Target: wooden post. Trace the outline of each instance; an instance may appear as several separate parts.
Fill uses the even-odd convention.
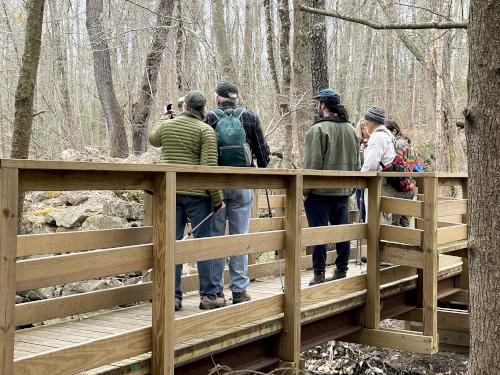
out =
[[[153,285],[152,350],[152,363],[153,375],[174,375],[174,346],[175,342],[174,329],[175,312],[174,307],[175,269],[174,258],[176,234],[175,228],[176,212],[176,172],[168,172],[155,175],[155,185],[153,211],[154,238],[153,253],[153,264],[154,270]]]
[[[18,216],[18,170],[11,168],[4,168],[0,170],[0,206],[1,210],[0,217],[0,375],[10,375],[14,373],[13,363],[14,359],[14,341],[15,319],[15,289],[16,279],[15,270],[16,264]]]
[[[368,181],[368,216],[367,239],[367,294],[364,318],[364,325],[366,328],[379,329],[380,319],[380,270],[379,247],[380,217],[381,186],[382,178],[378,177],[371,177]]]
[[[301,244],[301,211],[303,191],[303,179],[302,175],[289,176],[289,184],[286,196],[287,207],[285,221],[285,242],[284,251],[285,265],[284,330],[280,350],[281,361],[293,363],[294,368],[298,368],[300,362],[301,322],[301,258],[300,254]]]
[[[462,272],[456,281],[456,287],[458,287],[465,290],[469,290],[469,267],[468,256],[466,257],[462,257]],[[468,179],[463,177],[462,182],[462,199],[468,199]],[[462,223],[468,223],[468,213],[462,215]]]
[[[437,332],[437,281],[438,263],[437,240],[437,207],[438,185],[438,179],[434,177],[428,177],[424,179],[424,188],[425,192],[424,199],[423,217],[424,221],[423,247],[424,257],[423,280],[423,334],[426,336],[433,336],[433,345],[438,345]]]

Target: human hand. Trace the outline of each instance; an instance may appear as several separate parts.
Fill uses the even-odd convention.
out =
[[[225,207],[225,205],[224,201],[222,201],[215,207],[214,207],[213,211],[217,213],[219,213],[223,211],[224,211]]]

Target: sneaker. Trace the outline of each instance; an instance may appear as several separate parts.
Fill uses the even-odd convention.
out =
[[[181,310],[182,306],[182,302],[181,299],[176,297],[175,300],[175,311],[177,311]]]
[[[310,280],[309,285],[310,286],[311,286],[326,282],[325,281],[325,272],[323,271],[314,271],[314,275],[313,279]]]
[[[208,296],[206,295],[201,297],[201,299],[199,307],[201,309],[213,309],[223,307],[227,304],[224,298],[219,296],[220,295],[212,296]]]
[[[251,297],[247,291],[244,291],[240,292],[233,292],[232,295],[233,304],[249,301],[251,300]]]

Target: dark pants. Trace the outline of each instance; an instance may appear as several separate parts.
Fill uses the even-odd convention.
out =
[[[348,201],[349,197],[343,196],[322,196],[310,194],[304,204],[305,210],[310,228],[311,227],[327,226],[329,223],[333,225],[348,224]],[[336,243],[337,258],[335,262],[336,266],[339,271],[347,271],[350,252],[350,241]],[[312,255],[314,272],[324,272],[326,267],[326,245],[318,245],[313,247]]]

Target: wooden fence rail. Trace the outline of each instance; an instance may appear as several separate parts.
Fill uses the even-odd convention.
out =
[[[283,324],[279,351],[281,359],[293,367],[298,368],[301,337],[301,307],[366,290],[363,324],[365,328],[351,340],[383,346],[386,339],[394,347],[407,348],[406,341],[418,335],[380,329],[380,287],[387,280],[379,266],[381,260],[420,269],[419,279],[422,285],[421,319],[423,323],[423,335],[419,342],[422,351],[431,353],[437,351],[437,287],[438,247],[456,250],[466,247],[467,231],[464,223],[438,227],[438,216],[466,215],[467,199],[438,201],[438,187],[448,184],[466,184],[466,175],[423,173],[424,185],[423,201],[409,201],[381,196],[381,183],[388,174],[294,170],[274,170],[172,166],[153,166],[0,160],[0,197],[2,212],[0,224],[0,375],[56,373],[69,374],[152,350],[152,374],[173,374],[175,366],[175,343],[235,326],[282,314]],[[260,252],[279,250],[283,259],[272,264],[284,269],[284,292],[271,297],[178,319],[174,316],[174,286],[175,264]],[[17,236],[17,202],[19,194],[26,191],[55,190],[123,190],[146,190],[145,227],[137,228]],[[252,219],[250,234],[175,241],[175,189],[222,188],[285,189],[285,195],[270,200],[274,203],[286,206],[284,218]],[[151,299],[153,308],[152,326],[86,343],[14,360],[14,332],[17,325]],[[305,246],[367,238],[368,254],[367,275],[301,289],[300,272],[307,260],[301,256],[300,249]],[[309,228],[302,212],[302,192],[304,188],[368,188],[368,223]],[[154,269],[152,282],[16,305],[15,292],[130,272],[150,269]],[[423,229],[401,228],[379,224],[381,211],[422,218]],[[258,208],[268,207],[259,200]],[[31,259],[22,259],[33,255],[42,256]]]

